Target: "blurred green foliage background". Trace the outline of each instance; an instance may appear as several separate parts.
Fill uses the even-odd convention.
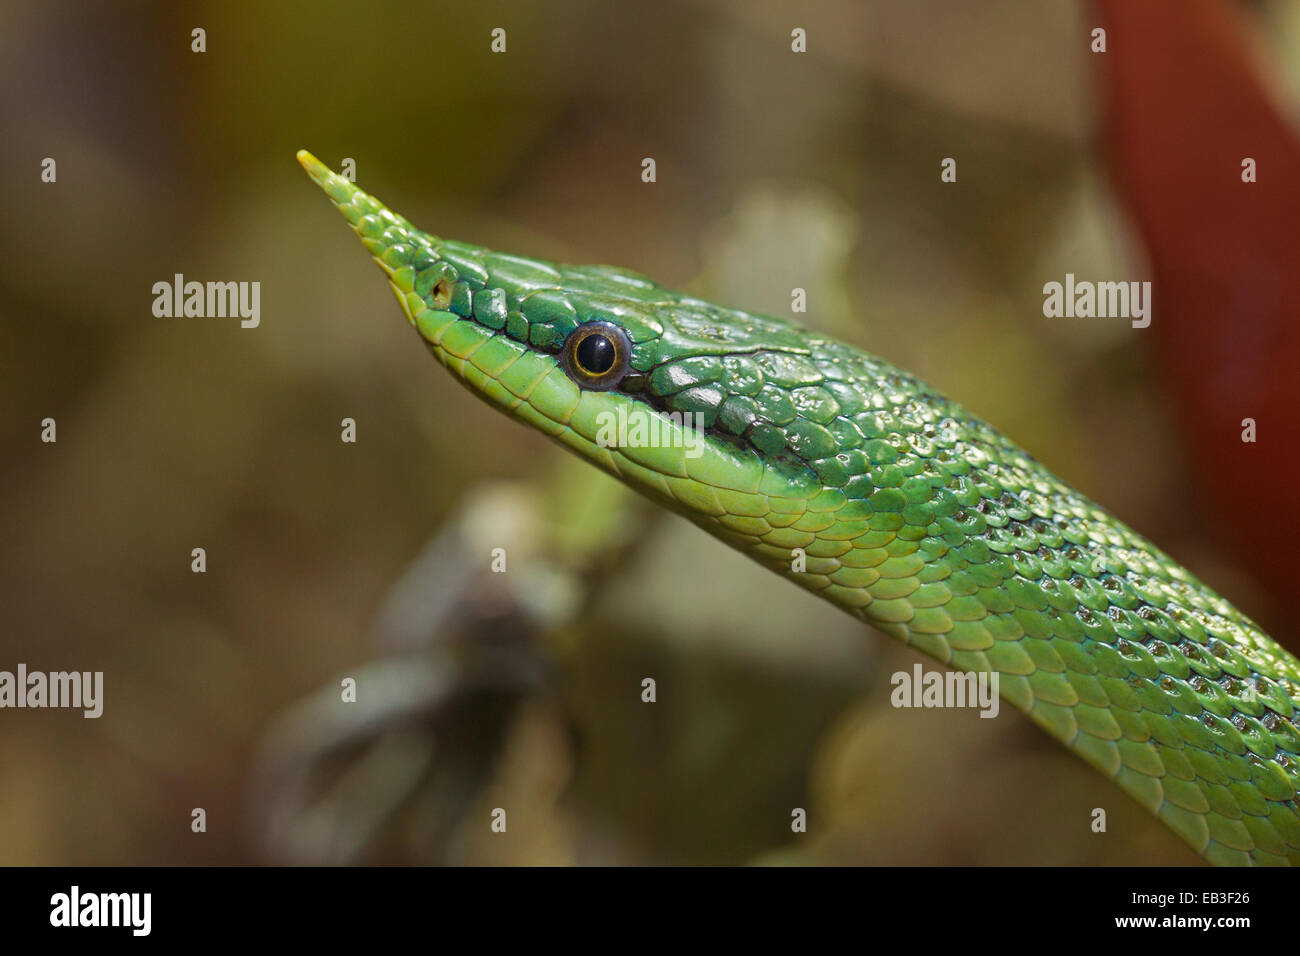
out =
[[[1190,863],[1196,858],[1130,800],[1007,708],[999,718],[890,709],[888,676],[918,658],[743,560],[679,519],[642,510],[538,436],[473,402],[420,349],[377,271],[292,158],[304,146],[334,168],[353,157],[359,184],[428,231],[526,255],[623,265],[728,304],[787,315],[792,285],[808,289],[811,323],[911,369],[998,426],[1262,621],[1271,613],[1261,593],[1183,519],[1188,500],[1177,446],[1137,334],[1124,324],[1043,319],[1041,285],[1068,272],[1138,277],[1142,262],[1098,163],[1085,8],[1073,2],[606,2],[13,4],[0,9],[5,227],[0,233],[0,528],[0,666],[105,671],[105,716],[94,722],[68,712],[0,712],[0,863],[229,863],[328,860],[500,863]],[[268,796],[254,785],[259,752],[286,707],[392,655],[451,673],[504,623],[491,615],[450,654],[378,644],[373,622],[392,584],[431,538],[482,499],[486,482],[500,492],[564,502],[561,522],[595,534],[565,543],[563,527],[536,531],[532,559],[562,568],[574,601],[531,617],[520,641],[545,676],[507,703],[404,723],[404,745],[384,750],[353,780],[391,780],[413,765],[411,794],[462,772],[465,786],[434,801],[397,801],[370,837],[339,849],[349,805],[320,812],[292,844],[267,836]],[[179,272],[195,279],[261,281],[261,327],[243,331],[235,320],[154,318],[151,286]],[[1300,63],[1296,5],[1258,4],[1273,60]],[[455,757],[455,744],[487,726],[482,753]],[[464,586],[488,603],[514,601],[475,578]],[[489,833],[489,810],[510,809],[508,834]],[[790,834],[790,808],[808,809],[809,834]],[[958,185],[938,181],[944,156],[958,158]],[[642,677],[658,679],[659,703],[640,703]],[[1109,833],[1091,834],[1089,811],[1109,810]],[[341,418],[357,419],[358,444],[339,442]],[[208,573],[190,573],[190,549],[207,548]],[[808,30],[808,54],[790,53],[792,27]],[[489,53],[491,28],[507,29],[507,54]],[[58,420],[58,444],[38,442],[44,417]],[[208,833],[190,833],[193,807],[207,809]],[[58,183],[39,182],[45,156],[57,159]],[[192,28],[207,30],[207,53],[190,52]],[[657,161],[658,183],[640,182],[645,156]],[[372,704],[387,685],[361,682]]]

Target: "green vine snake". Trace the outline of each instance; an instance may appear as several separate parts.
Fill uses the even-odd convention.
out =
[[[346,218],[385,274],[406,316],[437,360],[478,397],[554,440],[774,571],[957,671],[997,674],[1000,695],[1146,807],[1208,860],[1217,864],[1300,864],[1300,662],[1246,617],[1152,544],[1064,483],[1003,435],[913,376],[859,349],[782,320],[719,306],[669,289],[633,272],[601,266],[569,266],[496,252],[424,233],[303,151],[297,158]]]

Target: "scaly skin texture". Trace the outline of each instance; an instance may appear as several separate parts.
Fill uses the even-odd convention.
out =
[[[298,159],[343,213],[387,275],[401,306],[436,358],[480,398],[548,435],[771,569],[958,671],[999,673],[1001,696],[1115,782],[1215,864],[1300,863],[1299,662],[1242,614],[1145,539],[1072,489],[990,426],[909,374],[859,350],[784,321],[718,306],[671,290],[624,269],[567,266],[507,255],[425,234],[304,152]],[[630,369],[615,389],[579,388],[560,363],[561,345],[575,326],[598,319],[618,325],[632,342]],[[664,412],[698,412],[705,428],[702,455],[691,457],[680,439],[648,447],[603,447],[597,439],[607,414],[636,426],[665,422]],[[679,439],[682,430],[669,422],[658,432]],[[806,554],[806,567],[796,572],[796,548]]]

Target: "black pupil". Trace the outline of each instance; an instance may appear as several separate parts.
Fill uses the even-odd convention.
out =
[[[580,341],[576,350],[576,360],[582,369],[591,375],[601,375],[613,368],[616,357],[616,350],[613,342],[603,334],[595,333],[589,335]]]

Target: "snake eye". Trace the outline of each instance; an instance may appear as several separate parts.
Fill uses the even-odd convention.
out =
[[[596,390],[605,390],[615,387],[627,372],[630,359],[630,342],[625,331],[612,323],[601,321],[592,321],[579,326],[566,338],[561,351],[561,362],[567,374],[581,387]]]

